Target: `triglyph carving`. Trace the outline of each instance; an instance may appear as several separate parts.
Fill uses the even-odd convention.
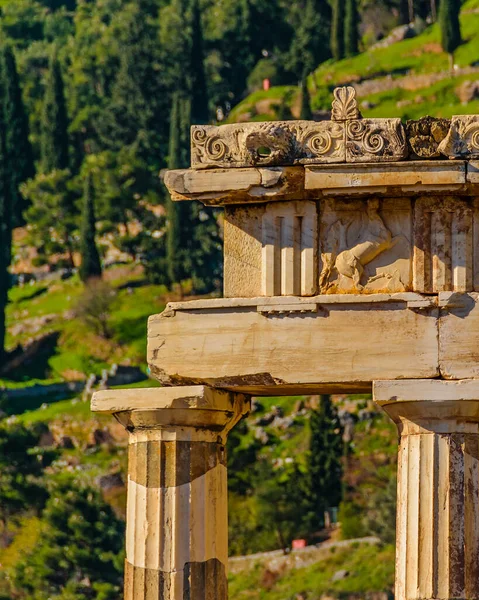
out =
[[[415,204],[414,227],[414,290],[419,292],[434,293],[445,291],[463,292],[472,290],[474,273],[474,262],[478,259],[473,256],[475,246],[473,220],[473,209],[469,200],[443,196],[441,197],[426,197],[417,199]]]
[[[450,158],[460,158],[475,157],[479,156],[479,115],[466,115],[462,116],[452,116],[451,125],[447,137],[443,140],[439,146],[439,151]]]
[[[410,227],[410,204],[408,200],[397,202],[396,208],[392,201],[372,198],[367,201],[348,202],[341,200],[329,200],[325,203],[321,218],[321,251],[322,267],[319,280],[320,293],[395,291],[404,291],[410,288]]]
[[[316,293],[317,269],[317,242],[318,238],[317,211],[315,202],[304,202],[274,203],[268,205],[262,217],[262,295],[266,296],[295,295],[307,296]]]
[[[332,104],[332,121],[343,121],[355,119],[360,119],[361,117],[356,98],[356,91],[354,87],[349,86],[336,88],[333,93],[334,97]]]

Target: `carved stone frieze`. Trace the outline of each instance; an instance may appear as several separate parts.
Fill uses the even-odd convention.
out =
[[[271,166],[317,163],[345,162],[344,129],[343,124],[326,121],[317,123],[306,121],[292,121],[272,123],[248,123],[236,125],[214,126],[193,126],[192,131],[192,168]]]
[[[346,157],[344,140],[345,132],[343,124],[330,121],[317,122],[301,121],[291,122],[291,128],[294,133],[297,145],[297,162],[301,164],[334,163],[341,163],[346,161]]]
[[[406,133],[411,159],[426,159],[437,158],[441,156],[439,149],[439,145],[448,134],[450,123],[450,119],[434,118],[429,116],[425,116],[417,120],[408,120],[406,124]]]
[[[439,146],[439,151],[450,158],[466,158],[479,156],[479,115],[466,115],[462,116],[452,116],[451,125],[448,134]]]
[[[370,293],[407,291],[411,286],[411,207],[409,199],[383,199],[370,198],[366,201],[328,200],[324,202],[320,222],[320,248],[322,265],[319,281],[320,293]]]
[[[420,119],[407,121],[406,130],[399,119],[363,119],[358,107],[355,89],[351,86],[335,88],[330,121],[289,121],[231,124],[220,126],[192,126],[191,137],[192,168],[197,169],[239,167],[264,167],[325,164],[332,163],[362,163],[400,161],[409,157],[414,160],[437,158],[443,155],[452,158],[473,158],[479,156],[479,115],[454,116],[451,121],[427,116]]]
[[[376,162],[401,160],[408,154],[403,127],[399,119],[365,119],[344,122],[326,121],[319,122],[297,121],[270,123],[248,123],[235,125],[213,126],[193,126],[192,131],[192,167],[196,169],[219,167],[240,167],[338,163],[351,162]]]
[[[404,129],[400,119],[363,119],[345,122],[346,146],[346,162],[372,162],[395,161],[405,159],[408,153]]]

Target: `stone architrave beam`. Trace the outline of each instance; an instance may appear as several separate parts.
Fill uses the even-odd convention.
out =
[[[227,564],[228,552],[226,438],[229,431],[249,410],[250,402],[246,396],[198,386],[193,387],[103,391],[95,393],[92,399],[92,412],[113,414],[129,433],[129,449],[125,584],[125,600],[227,600]]]
[[[400,435],[398,467],[397,545],[396,552],[396,600],[451,599],[479,599],[479,380],[446,381],[432,380],[374,381],[374,399],[397,424]]]
[[[152,375],[166,385],[176,385],[198,383],[260,395],[309,393],[312,389],[325,394],[338,389],[353,391],[366,391],[375,378],[431,378],[439,376],[437,332],[438,309],[434,303],[418,294],[405,294],[329,295],[304,298],[296,297],[204,300],[170,304],[164,313],[150,317],[148,335],[148,361]]]

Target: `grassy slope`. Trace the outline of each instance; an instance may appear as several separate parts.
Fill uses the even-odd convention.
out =
[[[12,288],[10,292],[10,303],[7,310],[7,324],[9,331],[7,338],[7,346],[12,348],[42,334],[55,331],[60,334],[56,348],[46,356],[42,356],[22,372],[15,373],[15,380],[0,379],[0,386],[20,387],[38,382],[51,383],[67,379],[78,379],[91,372],[97,373],[115,363],[126,362],[145,367],[147,318],[152,314],[163,311],[166,289],[162,286],[146,285],[128,287],[128,283],[138,284],[138,276],[129,272],[129,267],[116,270],[112,268],[108,273],[109,281],[116,291],[116,298],[111,311],[110,321],[114,334],[112,340],[103,340],[87,330],[73,315],[75,305],[84,288],[76,276],[67,281]]]
[[[369,592],[390,591],[393,585],[394,573],[394,548],[390,545],[382,547],[363,544],[354,544],[349,549],[332,549],[328,558],[309,567],[294,569],[273,576],[259,565],[253,570],[230,576],[230,585],[229,592],[231,600],[292,600],[298,598],[306,598],[310,600],[319,600],[324,595],[341,598],[349,594],[362,594]],[[347,571],[348,575],[341,580],[333,581],[334,574],[341,570]]]
[[[364,117],[386,117],[417,118],[426,114],[448,118],[454,114],[479,113],[479,100],[474,100],[465,105],[461,104],[457,95],[457,88],[464,80],[473,81],[479,79],[479,72],[447,78],[431,85],[426,80],[423,88],[412,90],[403,90],[397,84],[406,73],[414,75],[448,73],[448,56],[440,48],[440,35],[438,25],[433,25],[420,35],[385,48],[367,51],[355,57],[336,62],[329,61],[318,68],[310,79],[313,109],[326,109],[330,107],[332,89],[337,85],[379,78],[388,75],[393,76],[389,90],[380,93],[360,96],[360,101],[370,102],[375,107],[362,110]],[[477,0],[468,0],[463,7],[461,23],[464,42],[456,52],[455,63],[460,68],[475,66],[479,61],[479,12]],[[254,114],[254,120],[269,120],[275,118],[275,112],[270,108],[279,102],[289,88],[272,88],[269,92],[259,91],[249,96],[232,111],[229,121],[234,122],[243,120],[246,113]],[[261,107],[268,107],[267,99],[272,100],[265,115],[260,114]]]

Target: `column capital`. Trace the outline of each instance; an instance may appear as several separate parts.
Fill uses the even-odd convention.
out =
[[[431,432],[438,433],[467,433],[471,431],[476,431],[479,420],[479,380],[472,379],[460,380],[412,379],[414,380],[386,380],[373,382],[373,397],[375,402],[382,407],[398,426],[402,435]]]
[[[117,390],[103,390],[94,393],[91,402],[92,412],[114,415],[121,424],[133,435],[140,439],[147,432],[149,441],[155,434],[159,441],[220,441],[225,444],[227,434],[241,418],[250,411],[250,397],[242,394],[200,386],[165,387]]]

